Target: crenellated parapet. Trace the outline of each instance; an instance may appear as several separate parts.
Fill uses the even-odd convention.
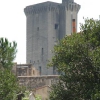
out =
[[[67,10],[65,9],[78,12],[80,9],[80,5],[74,2],[66,2],[61,4],[59,3],[50,2],[48,1],[49,2],[40,3],[35,5],[27,6],[24,10],[24,11],[27,17],[27,15],[29,15],[43,12],[50,11],[64,10]],[[64,2],[64,1],[63,0],[63,2]]]
[[[24,11],[26,15],[26,16],[32,14],[34,14],[47,11],[54,11],[59,9],[59,5],[61,5],[59,3],[47,2],[43,2],[45,3],[40,3],[35,5],[27,6],[24,10]]]
[[[78,12],[80,9],[80,5],[76,3],[69,3],[67,8],[72,11],[74,11]]]
[[[78,12],[80,9],[80,5],[76,3],[72,2],[74,3],[67,3],[59,5],[60,10],[67,10],[74,11]]]

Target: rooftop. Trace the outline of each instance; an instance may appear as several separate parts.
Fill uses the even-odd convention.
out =
[[[33,7],[34,8],[46,6],[58,6],[60,3],[53,2],[49,1],[45,2],[44,2],[32,5],[27,6],[28,8]]]

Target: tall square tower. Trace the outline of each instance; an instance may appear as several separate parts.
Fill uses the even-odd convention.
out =
[[[62,0],[62,3],[49,2],[49,1],[33,5],[27,6],[24,10],[26,17],[27,24],[26,41],[26,63],[32,63],[40,73],[42,75],[48,75],[57,74],[54,66],[48,69],[47,66],[48,61],[51,60],[51,59],[53,55],[52,51],[55,44],[57,44],[57,41],[63,38],[65,35],[70,34],[71,34],[77,31],[77,14],[80,8],[80,5],[79,5],[72,0]]]

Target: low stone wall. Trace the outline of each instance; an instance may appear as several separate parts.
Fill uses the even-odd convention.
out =
[[[44,86],[50,86],[56,82],[58,81],[59,77],[59,75],[49,75],[47,76],[18,76],[19,84],[22,86],[24,86],[28,89],[32,89],[30,90],[34,89]]]

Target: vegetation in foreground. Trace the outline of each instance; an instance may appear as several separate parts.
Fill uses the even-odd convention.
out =
[[[4,39],[5,38],[0,38],[0,100],[16,100],[17,96],[17,94],[24,90],[25,89],[21,88],[17,82],[17,77],[11,72],[13,65],[13,60],[15,59],[17,50],[16,51],[17,44],[16,42],[12,42],[12,43],[7,40],[6,38]]]
[[[52,60],[49,64],[49,66],[53,66],[62,74],[58,83],[53,85],[52,87],[52,91],[50,93],[50,100],[100,100],[100,20],[89,19],[85,19],[85,23],[80,25],[81,32],[79,34],[75,33],[70,36],[67,36],[59,42],[59,44],[54,47],[54,51],[53,53],[55,54]]]
[[[22,100],[29,100],[29,96],[30,92],[29,91],[25,91],[24,95],[26,96],[24,97],[23,98]],[[35,95],[35,100],[42,100],[40,95]]]

